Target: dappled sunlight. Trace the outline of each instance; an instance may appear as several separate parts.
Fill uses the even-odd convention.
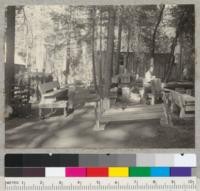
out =
[[[182,147],[181,141],[185,141],[184,147],[188,147],[188,140],[190,139],[189,145],[193,145],[193,139],[194,135],[191,131],[192,125],[191,128],[185,128],[180,137],[180,128],[172,128],[168,129],[161,127],[158,120],[139,121],[130,123],[126,123],[122,125],[121,123],[112,123],[107,125],[104,131],[97,132],[92,130],[95,124],[95,120],[86,120],[85,116],[90,116],[93,112],[93,110],[81,110],[85,112],[76,112],[79,114],[74,115],[73,119],[69,120],[65,117],[54,117],[33,123],[26,123],[21,126],[9,129],[6,132],[6,143],[7,147],[25,148],[46,148],[50,147],[63,148],[144,148],[151,144],[153,149],[154,148],[162,147],[166,148],[176,146]]]
[[[140,136],[146,138],[153,138],[157,136],[158,135],[155,129],[156,128],[145,126],[147,127],[139,128],[135,129],[134,132],[135,135]]]
[[[114,141],[121,141],[126,140],[126,139],[128,136],[128,132],[126,130],[120,129],[113,129],[111,130],[107,130],[103,133],[102,133],[101,137],[105,138],[103,139],[108,139],[109,142],[109,140]]]

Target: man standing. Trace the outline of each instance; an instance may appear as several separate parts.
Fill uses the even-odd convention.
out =
[[[150,66],[149,70],[145,73],[145,77],[143,82],[144,90],[144,98],[147,99],[148,97],[148,93],[151,93],[151,83],[153,79],[154,81],[155,77],[154,75],[153,77],[154,66],[152,62],[150,65]]]

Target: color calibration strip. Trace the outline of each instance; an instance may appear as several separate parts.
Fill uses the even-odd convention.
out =
[[[124,166],[151,167],[196,167],[197,165],[196,158],[196,154],[172,154],[168,153],[150,154],[145,154],[139,153],[137,154],[55,154],[51,155],[47,154],[7,154],[5,157],[5,167],[92,167],[100,167],[104,166],[108,167],[112,166],[119,167]]]
[[[29,167],[23,168],[7,168],[9,167],[5,168],[5,177],[188,177],[192,176],[192,168],[190,167],[86,167],[65,167],[67,168],[61,167],[49,167],[41,168],[43,167],[37,168],[33,168]]]

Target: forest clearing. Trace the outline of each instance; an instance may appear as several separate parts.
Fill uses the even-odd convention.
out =
[[[194,5],[155,5],[114,5],[101,6],[43,5],[8,6],[6,10],[4,51],[5,59],[5,94],[6,148],[46,148],[50,147],[65,148],[193,148],[195,143],[195,20]]]

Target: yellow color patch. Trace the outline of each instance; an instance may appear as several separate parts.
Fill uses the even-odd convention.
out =
[[[129,168],[127,167],[109,167],[109,177],[128,177],[129,175]]]

